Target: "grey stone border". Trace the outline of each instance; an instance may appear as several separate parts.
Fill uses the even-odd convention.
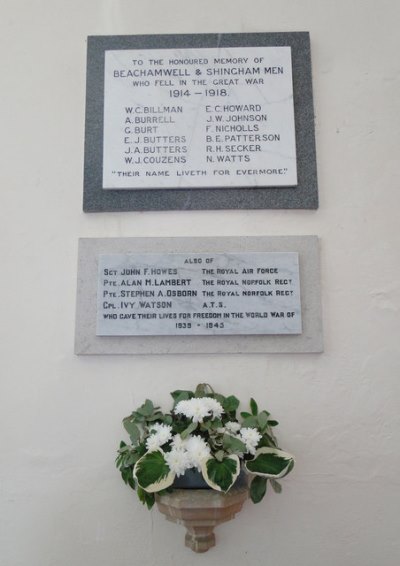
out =
[[[86,111],[83,211],[87,212],[163,210],[230,209],[318,209],[318,194],[311,68],[310,41],[308,32],[275,33],[196,34],[184,35],[92,36],[88,38],[87,65]],[[268,46],[292,46],[293,83],[297,157],[298,183],[297,187],[279,188],[274,187],[240,188],[195,188],[135,190],[102,190],[103,133],[104,87],[104,51],[117,49],[210,48],[219,46],[233,47]]]
[[[322,324],[320,290],[319,245],[317,236],[276,236],[270,237],[144,238],[80,238],[79,248],[76,320],[75,345],[75,353],[79,355],[92,354],[170,354],[205,353],[209,354],[228,353],[317,353],[323,351]],[[259,251],[273,252],[280,251],[299,252],[300,280],[303,332],[299,335],[170,336],[96,336],[97,256],[103,253],[155,253],[210,252],[256,252]]]

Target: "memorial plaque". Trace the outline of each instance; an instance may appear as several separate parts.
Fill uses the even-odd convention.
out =
[[[286,33],[219,34],[89,37],[88,48],[84,192],[84,211],[250,208],[314,208],[318,206],[309,37],[305,32]]]
[[[211,353],[322,352],[322,330],[320,296],[318,239],[314,236],[282,236],[278,237],[186,238],[87,238],[80,240],[79,253],[75,351],[80,354]]]
[[[97,336],[185,335],[280,334],[301,334],[301,313],[298,253],[255,253],[161,254],[100,255],[98,261]]]

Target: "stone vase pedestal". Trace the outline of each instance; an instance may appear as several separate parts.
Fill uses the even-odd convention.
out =
[[[206,552],[210,548],[215,545],[215,539],[214,528],[221,523],[231,520],[241,509],[248,496],[248,491],[247,487],[233,488],[226,494],[209,489],[176,489],[171,493],[160,496],[156,494],[156,500],[159,511],[165,515],[168,520],[185,526],[187,530],[185,538],[185,545],[198,553]]]

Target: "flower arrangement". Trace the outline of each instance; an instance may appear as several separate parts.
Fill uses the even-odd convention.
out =
[[[195,391],[178,390],[171,393],[173,404],[172,412],[165,414],[149,400],[122,421],[132,444],[120,443],[116,464],[125,483],[135,490],[140,500],[150,508],[154,505],[155,494],[171,490],[175,479],[185,474],[187,470],[198,470],[209,487],[225,493],[231,489],[242,469],[250,475],[250,497],[255,504],[265,496],[268,480],[276,493],[281,493],[281,485],[277,480],[284,477],[294,468],[294,457],[280,449],[273,431],[278,422],[270,418],[270,413],[265,410],[259,411],[254,399],[250,399],[250,412],[240,412],[240,421],[237,415],[240,402],[234,395],[226,397],[217,393],[207,384],[199,384]]]

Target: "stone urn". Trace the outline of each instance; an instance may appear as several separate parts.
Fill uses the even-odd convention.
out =
[[[205,552],[215,545],[215,539],[214,528],[221,523],[231,520],[242,508],[244,502],[248,496],[248,486],[233,487],[227,494],[210,489],[175,489],[170,493],[163,495],[156,495],[156,501],[159,511],[165,515],[167,519],[178,524],[183,524],[186,528],[185,545],[198,553]]]

